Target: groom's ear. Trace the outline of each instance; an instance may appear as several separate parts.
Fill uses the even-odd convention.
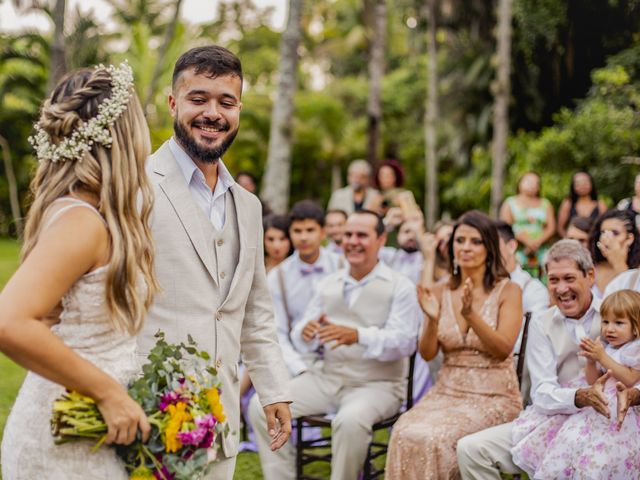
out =
[[[168,103],[169,109],[171,116],[175,118],[176,112],[176,102],[175,98],[173,94],[169,94],[168,99]]]

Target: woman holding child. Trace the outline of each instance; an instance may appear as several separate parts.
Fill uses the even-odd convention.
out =
[[[456,224],[449,245],[449,256],[453,260],[450,270],[451,278],[447,285],[437,285],[431,289],[419,287],[419,300],[425,315],[424,327],[419,345],[420,354],[426,360],[433,359],[441,348],[444,354],[444,363],[435,385],[418,404],[399,419],[393,430],[387,457],[386,476],[392,479],[446,479],[459,477],[455,451],[457,440],[466,435],[486,428],[513,420],[522,409],[520,393],[511,355],[522,321],[521,292],[518,286],[511,282],[500,257],[498,236],[492,221],[483,213],[472,211],[462,216]]]

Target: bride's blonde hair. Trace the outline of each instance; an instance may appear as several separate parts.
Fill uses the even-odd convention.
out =
[[[137,95],[132,91],[125,111],[108,128],[113,143],[108,148],[94,141],[90,150],[79,159],[55,161],[41,160],[31,184],[32,203],[27,217],[22,254],[23,261],[36,245],[45,213],[53,201],[81,190],[92,194],[99,198],[98,210],[106,220],[110,236],[110,258],[107,269],[106,288],[106,304],[113,327],[119,331],[134,334],[141,329],[146,313],[158,288],[158,283],[153,270],[154,251],[149,223],[153,194],[145,172],[145,161],[151,150],[149,130]],[[70,137],[83,123],[97,115],[99,105],[112,95],[112,77],[106,68],[79,70],[68,75],[61,81],[43,105],[39,125],[54,143]],[[140,278],[146,283],[146,289],[141,287]]]

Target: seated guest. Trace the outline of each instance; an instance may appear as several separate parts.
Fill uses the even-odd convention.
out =
[[[638,439],[638,416],[634,409],[628,413],[629,419],[618,425],[616,418],[610,419],[589,408],[584,408],[571,415],[562,414],[546,415],[531,409],[521,415],[514,423],[512,437],[514,444],[511,453],[515,463],[533,479],[570,478],[610,479],[637,478],[640,465],[640,443]],[[622,382],[625,387],[633,387],[640,379],[640,343],[637,339],[640,325],[640,293],[626,290],[614,293],[603,301],[600,308],[601,320],[600,337],[593,339],[586,337],[581,338],[579,355],[587,360],[580,381],[580,385],[600,383],[608,405],[616,404],[616,382]],[[599,380],[608,371],[607,377]]]
[[[394,270],[405,275],[415,284],[419,283],[421,276],[424,260],[418,244],[418,238],[424,228],[422,220],[418,221],[414,220],[407,220],[402,223],[399,228],[397,238],[399,248],[389,247],[383,247],[380,252],[379,257],[381,260]]]
[[[307,370],[315,360],[315,352],[304,354],[298,351],[291,342],[290,337],[291,331],[302,318],[310,300],[314,295],[321,279],[339,269],[342,259],[337,255],[320,247],[324,237],[324,213],[321,207],[309,200],[295,203],[289,214],[289,234],[295,252],[270,272],[267,278],[268,287],[272,298],[279,342],[287,365],[292,376],[296,376]]]
[[[357,479],[367,454],[367,447],[372,437],[372,425],[396,413],[403,402],[408,361],[416,346],[419,314],[415,288],[407,278],[396,273],[378,259],[378,254],[385,241],[384,224],[375,212],[362,210],[349,215],[344,238],[344,250],[349,266],[326,277],[321,281],[303,319],[292,330],[292,341],[300,349],[312,352],[324,344],[324,360],[290,382],[289,395],[293,417],[324,413],[335,413],[332,424],[331,480]],[[265,480],[295,479],[294,450],[290,443],[275,452],[270,451],[273,433],[266,430],[263,409],[255,397],[250,406],[251,421],[257,428],[259,452]]]
[[[414,407],[400,417],[392,430],[385,474],[386,478],[439,479],[457,478],[458,472],[455,449],[458,439],[468,434],[515,419],[522,407],[517,379],[512,359],[512,351],[522,323],[521,291],[518,286],[510,281],[500,255],[498,235],[492,220],[483,213],[473,211],[465,214],[456,222],[448,251],[453,261],[449,284],[431,289],[419,287],[419,301],[425,315],[424,324],[419,346],[421,356],[428,361],[442,349],[444,353],[443,365],[434,386]]]
[[[604,291],[611,280],[621,273],[633,268],[637,268],[640,264],[640,242],[635,225],[635,218],[627,211],[610,209],[598,218],[593,226],[589,242],[590,250],[595,266],[595,281],[593,291],[598,298],[602,298]]]
[[[346,212],[339,210],[328,210],[325,215],[325,225],[324,230],[326,236],[329,240],[326,248],[330,251],[339,255],[343,255],[342,243],[347,216]]]
[[[381,194],[379,198],[380,204],[376,209],[384,216],[390,208],[402,206],[403,200],[415,204],[415,199],[411,191],[403,188],[405,175],[399,162],[394,159],[387,159],[380,163],[376,170],[374,177],[374,186],[378,189]]]
[[[327,209],[332,210],[339,209],[349,214],[360,209],[374,208],[380,204],[380,196],[379,192],[370,186],[372,170],[370,165],[366,160],[353,160],[348,167],[347,180],[348,186],[337,190],[332,193]]]
[[[241,171],[236,174],[235,180],[238,184],[251,193],[258,195],[257,194],[256,178],[250,173],[246,171]]]
[[[594,220],[588,217],[574,217],[569,223],[566,230],[566,234],[564,238],[571,239],[578,241],[584,248],[589,249],[589,236],[594,223]]]
[[[512,448],[537,426],[548,425],[544,422],[558,422],[589,407],[606,416],[610,414],[603,391],[603,378],[590,387],[584,380],[584,361],[580,360],[581,344],[585,338],[594,340],[600,335],[600,301],[593,296],[591,289],[594,279],[594,268],[592,260],[587,251],[574,240],[561,240],[552,246],[547,255],[545,265],[548,278],[548,287],[555,306],[539,314],[530,327],[526,361],[531,376],[533,404],[526,409],[516,421],[488,429],[465,437],[458,442],[457,453],[462,479],[500,480],[501,473],[518,474],[538,450],[539,444],[519,444],[512,459]],[[640,396],[636,392],[628,394],[628,402],[635,404],[640,403]],[[529,422],[536,415],[538,423]],[[555,434],[549,433],[549,441]]]
[[[263,218],[264,242],[264,250],[265,254],[264,259],[266,272],[268,273],[276,266],[291,254],[292,249],[288,231],[289,229],[289,221],[286,216],[271,214]]]

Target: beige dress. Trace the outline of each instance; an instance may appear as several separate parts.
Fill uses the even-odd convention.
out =
[[[455,449],[458,440],[466,435],[513,420],[522,408],[517,379],[511,356],[504,360],[498,360],[487,353],[485,347],[472,328],[464,337],[460,331],[452,306],[451,292],[448,288],[443,291],[442,305],[438,333],[438,340],[444,354],[443,365],[435,385],[413,408],[401,416],[392,431],[387,459],[385,478],[391,480],[434,479],[439,480],[460,478]],[[484,321],[495,329],[497,324],[499,294],[509,280],[503,279],[493,290],[485,302],[480,313]]]

